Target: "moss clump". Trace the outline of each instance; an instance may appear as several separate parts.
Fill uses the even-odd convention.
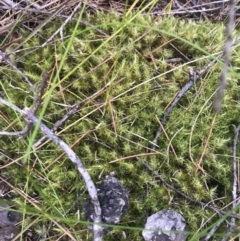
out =
[[[80,26],[74,34],[74,39],[58,78],[43,118],[44,122],[50,127],[67,112],[70,105],[88,98],[108,84],[102,92],[81,106],[78,113],[72,116],[61,128],[60,137],[68,143],[83,161],[94,181],[99,184],[100,177],[114,171],[130,193],[130,210],[122,222],[125,226],[142,228],[148,215],[161,209],[172,208],[179,212],[185,217],[192,233],[199,229],[203,219],[208,220],[206,226],[216,220],[210,218],[213,213],[209,211],[203,211],[201,207],[187,203],[184,198],[167,189],[133,157],[149,152],[151,143],[158,128],[158,122],[168,105],[179,90],[189,79],[189,67],[200,70],[222,49],[224,41],[222,25],[205,22],[183,22],[170,17],[155,21],[149,17],[137,15],[122,18],[114,13],[106,14],[99,13],[95,16],[86,16],[87,21],[95,27]],[[232,67],[229,77],[229,88],[225,95],[222,110],[215,120],[211,108],[213,97],[218,86],[221,63],[215,64],[189,92],[185,95],[173,110],[165,127],[166,135],[162,133],[158,140],[158,145],[155,155],[142,157],[167,181],[180,190],[197,200],[209,202],[218,197],[222,202],[215,202],[220,208],[230,202],[232,186],[232,141],[235,127],[239,120],[239,81],[236,77],[237,69],[238,49],[234,50],[232,58]],[[76,210],[75,203],[82,203],[87,196],[83,182],[71,163],[53,143],[47,142],[29,156],[27,168],[22,168],[19,174],[19,165],[13,164],[3,171],[12,177],[12,182],[30,195],[40,197],[42,211],[59,220],[64,227],[71,229],[74,236],[87,240],[89,232],[84,224],[79,224],[74,214]],[[48,70],[54,77],[76,23],[71,21],[63,30],[63,40],[58,36],[45,47],[40,47],[61,25],[61,20],[56,20],[27,42],[16,60],[19,66],[35,85],[39,85],[43,71]],[[26,85],[16,73],[8,69],[4,69],[5,74],[1,78],[1,85],[7,99],[20,107],[31,106],[34,98]],[[29,144],[29,136],[18,141],[13,137],[1,137],[0,142],[3,147],[14,154],[15,158],[24,159],[24,153]],[[17,114],[1,105],[1,126],[12,131],[22,128],[24,124],[23,119]],[[125,229],[127,240],[142,240],[140,232]],[[112,240],[112,235],[119,240],[125,240],[122,231],[116,230],[105,239]],[[182,62],[169,63],[168,59],[182,57]],[[53,83],[50,77],[43,103]],[[60,236],[62,231],[54,229],[52,235]],[[205,147],[211,128],[212,132],[206,149]],[[46,217],[40,213],[42,223],[46,222]],[[99,34],[97,28],[102,29],[107,35]],[[205,172],[197,169],[197,164],[201,165]],[[23,38],[29,33],[23,29]],[[42,135],[39,131],[37,138]]]

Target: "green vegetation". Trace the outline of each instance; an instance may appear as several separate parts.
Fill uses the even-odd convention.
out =
[[[95,16],[85,16],[87,21],[95,27],[86,26],[82,24],[73,32],[76,22],[72,21],[63,29],[63,39],[59,34],[44,47],[40,46],[53,35],[64,21],[56,20],[47,25],[27,42],[15,57],[16,64],[35,85],[39,86],[44,71],[49,71],[50,75],[43,101],[46,105],[46,112],[39,111],[43,116],[43,121],[50,127],[67,112],[70,106],[91,96],[108,85],[101,93],[83,104],[75,115],[71,116],[58,132],[59,136],[71,146],[81,159],[95,182],[99,183],[102,177],[114,171],[130,193],[130,208],[121,225],[140,229],[114,229],[104,240],[120,240],[143,240],[140,231],[149,215],[160,210],[170,208],[176,210],[184,216],[191,232],[195,233],[199,229],[203,229],[218,220],[217,216],[212,217],[213,212],[187,201],[183,197],[164,187],[152,173],[148,172],[145,168],[134,156],[146,155],[141,158],[149,163],[164,179],[187,195],[204,202],[213,202],[220,208],[231,202],[232,182],[232,146],[235,127],[239,124],[240,100],[240,87],[238,77],[239,50],[235,45],[233,49],[232,62],[228,80],[229,86],[225,94],[221,112],[216,118],[211,109],[214,96],[219,83],[221,68],[220,61],[207,71],[200,81],[190,89],[173,110],[164,128],[166,133],[160,135],[155,154],[147,155],[155,134],[159,126],[158,121],[179,90],[189,79],[189,69],[200,70],[214,58],[222,50],[224,43],[224,25],[205,22],[188,22],[165,17],[157,20],[137,14],[121,17],[114,13],[106,14],[99,13]],[[0,137],[1,149],[8,151],[17,162],[11,162],[3,171],[6,176],[10,176],[13,184],[30,196],[37,199],[42,212],[38,210],[36,215],[27,216],[26,225],[32,222],[35,228],[40,229],[49,225],[50,216],[79,240],[91,240],[81,212],[80,222],[75,214],[87,196],[84,183],[72,164],[59,148],[49,141],[34,151],[26,152],[31,142],[39,139],[43,135],[38,131],[36,138],[29,136],[19,140],[15,137]],[[1,66],[1,88],[6,99],[22,108],[32,106],[34,98],[28,86],[17,73],[5,66]],[[22,130],[25,125],[23,118],[10,109],[1,104],[0,128],[10,131]],[[53,225],[48,234],[56,239],[63,234],[63,230]],[[72,42],[58,77],[56,73],[71,37]],[[29,202],[26,208],[27,215],[36,212]],[[182,57],[182,62],[168,63],[167,59]],[[22,30],[22,39],[29,35],[28,30]],[[97,29],[104,31],[108,36],[101,34]],[[23,203],[23,197],[18,197],[19,203]],[[204,171],[196,167],[200,164]]]

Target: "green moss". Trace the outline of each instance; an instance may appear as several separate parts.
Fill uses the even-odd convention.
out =
[[[168,190],[134,158],[130,156],[147,153],[158,127],[158,121],[173,98],[179,90],[189,79],[189,66],[200,71],[212,58],[205,53],[214,54],[221,50],[224,44],[223,25],[206,22],[185,22],[170,18],[160,19],[154,22],[148,17],[138,16],[130,22],[131,16],[122,19],[115,13],[106,14],[98,13],[97,16],[86,16],[88,22],[107,33],[110,37],[103,36],[93,28],[81,25],[78,29],[52,95],[43,119],[50,127],[67,112],[69,106],[92,95],[109,83],[109,87],[100,94],[83,105],[62,127],[59,136],[71,146],[81,159],[95,182],[100,183],[100,177],[114,170],[129,192],[130,200],[130,209],[122,224],[131,227],[143,227],[147,216],[161,209],[172,208],[180,212],[186,219],[191,231],[196,232],[200,226],[202,217],[207,221],[213,213],[190,203],[172,191]],[[212,133],[206,150],[204,149],[214,116],[211,109],[214,94],[218,86],[221,64],[215,64],[191,90],[184,96],[173,110],[164,128],[168,136],[162,133],[158,140],[157,154],[146,159],[159,174],[175,187],[197,200],[209,202],[216,198],[222,200],[214,203],[222,207],[231,201],[232,181],[232,143],[235,127],[239,121],[239,81],[236,77],[238,58],[238,49],[234,49],[232,60],[232,70],[229,76],[229,88],[225,95],[222,110],[213,124]],[[31,195],[40,197],[42,209],[56,218],[61,217],[72,218],[76,211],[75,203],[78,195],[80,205],[86,196],[84,183],[72,164],[53,143],[48,142],[35,151],[38,158],[32,155],[29,164],[31,171],[31,177],[27,192]],[[71,21],[63,30],[64,39],[57,37],[44,48],[40,47],[60,26],[61,20],[56,20],[42,29],[39,36],[32,37],[24,46],[17,59],[18,65],[36,86],[40,85],[42,71],[48,70],[55,74],[75,24]],[[22,108],[33,104],[33,97],[28,86],[18,74],[8,69],[4,69],[5,75],[1,77],[1,85],[7,99]],[[3,148],[13,153],[15,158],[22,159],[28,144],[27,137],[17,141],[15,137],[1,137],[0,142]],[[24,120],[17,114],[1,105],[1,127],[13,131],[24,126]],[[22,176],[16,163],[3,170],[12,177],[12,181],[17,187],[24,189],[26,178],[26,170]],[[84,224],[74,226],[75,233],[79,230],[81,239],[86,240],[89,233]],[[128,240],[142,240],[138,231],[124,230]],[[167,58],[188,58],[193,62],[167,63]],[[112,240],[112,236],[117,234],[118,240],[125,240],[122,231],[112,231],[105,240]],[[206,172],[196,171],[196,165],[199,161]],[[46,87],[45,99],[52,84],[50,79]],[[61,225],[68,228],[67,221],[60,220]],[[60,236],[61,232],[54,231],[53,234]],[[23,38],[29,33],[22,31]],[[39,131],[37,138],[42,137]],[[207,225],[212,224],[210,218]]]

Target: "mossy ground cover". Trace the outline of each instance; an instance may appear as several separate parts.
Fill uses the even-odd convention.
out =
[[[199,71],[220,53],[224,45],[224,25],[207,22],[182,21],[165,17],[156,19],[138,14],[121,17],[114,13],[83,16],[93,27],[80,24],[72,37],[76,22],[72,21],[63,28],[62,35],[58,34],[44,47],[40,46],[55,33],[64,21],[56,20],[43,27],[41,31],[26,42],[20,52],[14,57],[17,65],[35,85],[39,87],[44,70],[50,73],[43,101],[47,106],[43,113],[40,109],[38,114],[43,114],[43,121],[50,127],[67,113],[70,106],[94,95],[80,107],[78,112],[70,117],[59,130],[58,135],[71,146],[84,163],[95,183],[100,183],[103,177],[113,171],[128,190],[130,199],[130,208],[121,225],[131,228],[115,228],[104,240],[143,240],[140,231],[149,215],[163,209],[174,209],[184,216],[193,235],[214,223],[219,217],[209,210],[189,202],[179,195],[168,189],[134,157],[139,157],[150,164],[166,181],[194,199],[207,203],[211,202],[221,208],[231,202],[232,193],[232,148],[235,127],[239,124],[240,99],[238,73],[239,53],[238,46],[233,47],[231,64],[228,79],[228,88],[225,93],[221,112],[216,116],[212,109],[212,103],[218,87],[222,64],[220,60],[206,72],[202,77],[184,96],[171,113],[162,133],[158,139],[156,151],[151,151],[151,143],[159,126],[159,121],[176,94],[189,80],[189,68]],[[26,151],[32,141],[31,134],[19,140],[15,137],[0,137],[1,148],[9,153],[12,159],[1,172],[10,178],[15,187],[30,196],[25,204],[26,216],[25,225],[30,225],[41,233],[46,229],[51,240],[70,240],[65,232],[69,232],[78,240],[91,240],[91,233],[83,221],[82,204],[88,194],[83,181],[68,158],[52,142],[47,141],[36,150]],[[33,106],[34,97],[28,86],[14,70],[2,65],[1,87],[4,97],[21,108]],[[22,129],[25,125],[23,118],[13,111],[1,104],[1,128],[10,131]],[[53,81],[71,37],[73,41],[55,83]],[[61,229],[49,221],[50,216],[64,228]],[[31,207],[30,197],[42,210]],[[22,29],[22,39],[28,36],[30,32]],[[24,203],[23,197],[17,196],[18,203]],[[181,61],[173,62],[168,60],[181,57]],[[42,135],[40,130],[34,140],[38,140]],[[97,29],[104,31],[105,35],[101,34]]]

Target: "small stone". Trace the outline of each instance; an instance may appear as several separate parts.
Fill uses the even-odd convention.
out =
[[[126,190],[123,186],[113,174],[106,176],[105,178],[98,188],[97,187],[98,197],[102,212],[102,222],[108,224],[115,224],[119,223],[122,218],[124,217],[127,212],[129,203],[129,198]],[[93,207],[91,203],[91,199],[89,198],[85,201],[83,209],[85,214],[85,219],[89,222],[93,222]],[[112,229],[106,228],[104,228],[104,232],[107,233],[107,232]]]
[[[22,215],[20,213],[8,210],[12,208],[6,203],[2,201],[0,201],[0,227],[6,227],[4,226],[14,225],[18,223],[22,220]]]
[[[184,233],[180,233],[188,230],[187,229],[185,219],[182,217],[183,216],[172,210],[162,210],[148,217],[147,221],[145,225],[145,229],[142,232],[145,241],[184,241],[187,239],[188,235]]]
[[[17,235],[21,232],[20,231],[17,227],[10,225],[12,226],[8,226],[1,228],[0,229],[0,241],[12,241],[13,239],[15,240],[16,241],[20,241],[20,238],[16,239],[14,239]]]
[[[169,239],[168,235],[164,234],[159,234],[161,235],[154,235],[151,239],[151,241],[169,241]]]
[[[8,210],[12,208],[8,205],[8,204],[1,200],[0,203],[0,241],[9,241],[14,240],[21,240],[18,238],[19,239],[13,239],[20,233],[20,230],[16,227],[14,225],[22,221],[22,215],[19,213],[14,211]]]

